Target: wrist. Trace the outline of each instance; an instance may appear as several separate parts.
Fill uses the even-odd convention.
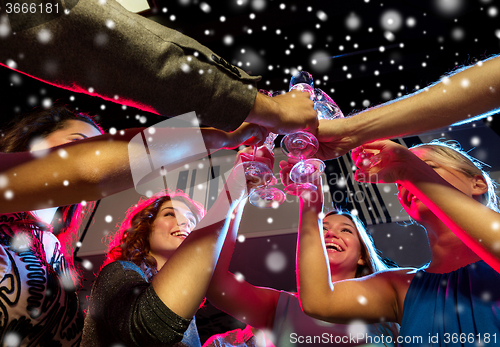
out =
[[[342,133],[348,134],[351,142],[351,148],[355,148],[360,146],[365,143],[369,142],[374,139],[370,134],[371,125],[369,121],[369,117],[365,117],[361,115],[354,115],[354,116],[338,120],[343,122],[342,125],[345,129]]]
[[[228,142],[228,138],[227,133],[221,130],[210,127],[208,128],[204,128],[200,129],[206,147],[209,151],[212,150],[212,151],[217,149],[224,148]]]
[[[427,180],[436,174],[434,170],[422,160],[412,153],[410,158],[404,163],[398,166],[397,171],[397,183],[401,183],[416,182],[420,180]]]
[[[257,94],[254,105],[245,121],[251,123],[257,124],[267,128],[272,128],[277,124],[275,124],[279,114],[279,104],[273,101],[272,98],[267,96],[257,92]]]

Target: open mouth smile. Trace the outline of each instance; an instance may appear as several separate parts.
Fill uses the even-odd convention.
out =
[[[333,242],[327,242],[325,244],[327,251],[339,252],[343,252],[344,250],[344,248],[338,244]]]
[[[176,237],[180,237],[185,239],[190,233],[187,231],[183,230],[179,230],[179,231],[172,232],[171,235]]]

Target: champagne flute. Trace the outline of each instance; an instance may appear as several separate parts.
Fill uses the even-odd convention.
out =
[[[290,172],[290,178],[294,183],[287,187],[289,190],[309,190],[314,191],[318,188],[310,182],[318,179],[320,175],[324,172],[325,166],[324,162],[318,159],[310,159],[318,150],[319,144],[316,138],[310,133],[300,131],[284,137],[281,143],[282,151],[289,157],[299,159],[299,162],[295,164]],[[298,90],[308,92],[311,98],[314,102],[314,108],[319,119],[335,119],[344,117],[340,109],[330,96],[320,89],[314,87],[312,75],[305,71],[300,71],[291,78],[290,85],[290,90]]]
[[[280,205],[285,201],[286,196],[284,192],[272,186],[276,184],[277,180],[273,175],[272,179],[264,183],[264,185],[258,187],[253,190],[250,195],[249,198],[250,203],[255,206],[261,208],[276,208]],[[269,133],[268,137],[267,137],[263,146],[267,148],[273,154],[274,145],[274,141],[278,135],[273,133]],[[255,150],[254,152],[254,159],[255,157]]]

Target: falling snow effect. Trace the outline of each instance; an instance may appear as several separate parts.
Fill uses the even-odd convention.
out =
[[[267,4],[267,1],[265,0],[252,0],[251,4],[252,8],[256,11],[262,11],[266,8]]]
[[[465,37],[465,32],[462,28],[458,27],[452,30],[451,35],[454,40],[459,41],[463,40]]]
[[[393,10],[389,10],[382,14],[382,15],[380,19],[380,24],[383,29],[390,31],[398,31],[401,27],[403,23],[403,18],[401,14],[397,11]]]
[[[11,247],[14,251],[18,252],[22,252],[26,251],[30,249],[32,245],[32,241],[30,235],[27,234],[23,232],[22,232],[20,233],[19,233],[13,237],[11,243]]]
[[[50,42],[52,38],[52,33],[47,29],[42,29],[38,32],[37,37],[38,41],[43,44],[46,44]]]
[[[9,26],[8,17],[5,15],[1,15],[0,18],[0,39],[3,38],[8,37],[11,33],[10,24]]]
[[[20,346],[22,340],[20,335],[14,332],[7,332],[4,337],[3,340],[3,344],[6,346]]]
[[[449,17],[456,15],[461,11],[465,4],[465,0],[436,0],[434,3],[436,8],[440,14],[441,14],[445,16],[451,16]]]
[[[345,23],[347,28],[351,30],[356,30],[360,28],[362,22],[360,17],[356,14],[355,13],[351,13],[346,19]]]
[[[183,5],[185,10],[201,14],[208,24],[195,23],[201,34],[195,38],[210,47],[229,62],[255,74],[262,74],[263,80],[257,85],[274,91],[286,89],[290,77],[295,71],[304,69],[313,72],[325,91],[330,92],[346,114],[387,101],[414,89],[416,84],[425,89],[425,84],[437,79],[439,75],[465,63],[484,58],[483,54],[500,53],[500,28],[498,24],[498,6],[494,1],[482,0],[471,5],[477,20],[461,16],[467,2],[458,0],[435,0],[431,8],[402,11],[374,1],[364,1],[343,11],[343,17],[338,16],[327,4],[323,6],[300,3],[294,8],[290,2],[275,2],[263,0],[233,0],[222,11],[216,1],[177,0],[170,4],[165,18],[180,26],[189,20],[177,5]],[[60,95],[47,87],[26,89],[28,77],[9,74],[3,81],[2,87],[22,95],[22,100],[9,105],[8,114],[18,113],[32,106],[49,106]],[[270,272],[293,271],[292,267],[277,249],[261,254]],[[131,122],[129,127],[143,127],[151,125],[155,118],[148,114],[135,116],[138,111],[124,106],[117,111]],[[122,124],[110,115],[117,110],[109,102],[103,109],[101,100],[95,111],[107,122],[105,129],[120,131]],[[120,29],[111,19],[101,23],[103,33],[91,38],[98,47],[105,48],[112,30]],[[266,22],[259,22],[268,11],[273,11],[283,18],[297,13],[307,20],[296,22],[292,28],[283,24],[279,18]],[[183,74],[199,74],[198,67],[186,60],[176,67]],[[479,136],[468,136],[461,142],[469,148],[483,146],[486,141]],[[22,66],[23,58],[15,54],[0,62],[14,69]],[[0,16],[0,40],[11,35],[6,16]],[[43,44],[51,44],[54,39],[49,31],[40,31],[36,38]],[[72,95],[72,106],[85,110],[86,97],[76,93],[76,98]],[[472,154],[487,162],[493,156],[493,152],[477,148]],[[379,188],[382,195],[392,195],[396,193],[395,185],[385,185]],[[335,189],[345,188],[352,183],[343,178],[335,180]],[[263,223],[278,228],[280,220],[275,217],[267,224],[267,216],[263,216]],[[8,189],[8,178],[0,175],[0,189]],[[403,246],[401,253],[409,252],[410,245],[393,244],[396,252]],[[0,192],[5,199],[12,199],[15,195],[11,189]],[[385,232],[380,234],[381,239],[396,240],[398,236]],[[59,62],[45,63],[44,68],[55,72]],[[431,22],[439,20],[439,16],[447,17],[441,28]],[[470,82],[456,81],[464,88],[471,88]],[[207,190],[206,184],[197,184],[195,190]],[[244,245],[250,241],[240,235],[237,240]],[[500,225],[492,224],[492,232],[500,232]],[[120,215],[112,213],[110,222],[119,220]],[[195,164],[185,170],[200,170]],[[483,23],[490,23],[488,30],[483,27]],[[446,62],[440,64],[440,54]],[[495,41],[484,41],[491,36]],[[99,84],[90,84],[99,90]],[[428,72],[423,70],[434,70],[434,75]],[[235,23],[235,13],[240,22]],[[490,123],[500,116],[493,116]],[[366,213],[359,208],[359,215]],[[41,158],[46,154],[37,152]],[[481,28],[482,33],[478,32],[476,26]],[[100,220],[105,222],[103,213]],[[190,34],[197,35],[193,29]],[[458,21],[452,21],[456,15]]]
[[[287,265],[287,260],[285,254],[280,251],[276,250],[271,252],[266,256],[266,266],[268,270],[274,273],[279,273],[285,270]]]
[[[311,70],[316,73],[322,73],[328,71],[332,64],[332,59],[331,61],[330,57],[327,52],[323,51],[317,51],[311,55],[310,62],[311,60]]]
[[[348,329],[348,333],[352,336],[358,336],[358,334],[361,336],[366,334],[367,333],[367,329],[366,325],[363,321],[359,321],[357,320],[350,323]]]

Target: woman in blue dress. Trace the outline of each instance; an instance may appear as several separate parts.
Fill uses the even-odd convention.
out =
[[[357,167],[356,180],[363,182],[397,183],[399,201],[407,213],[427,230],[432,256],[431,261],[421,269],[399,269],[380,272],[360,280],[352,280],[335,283],[332,287],[327,280],[325,259],[322,253],[316,212],[303,203],[299,240],[299,294],[304,312],[316,318],[340,323],[355,319],[361,319],[367,322],[390,321],[401,323],[401,330],[397,341],[401,346],[496,345],[500,336],[500,222],[497,198],[491,178],[481,169],[482,164],[462,151],[443,143],[430,143],[409,149],[390,141],[379,141],[366,144],[353,150],[352,155]]]

